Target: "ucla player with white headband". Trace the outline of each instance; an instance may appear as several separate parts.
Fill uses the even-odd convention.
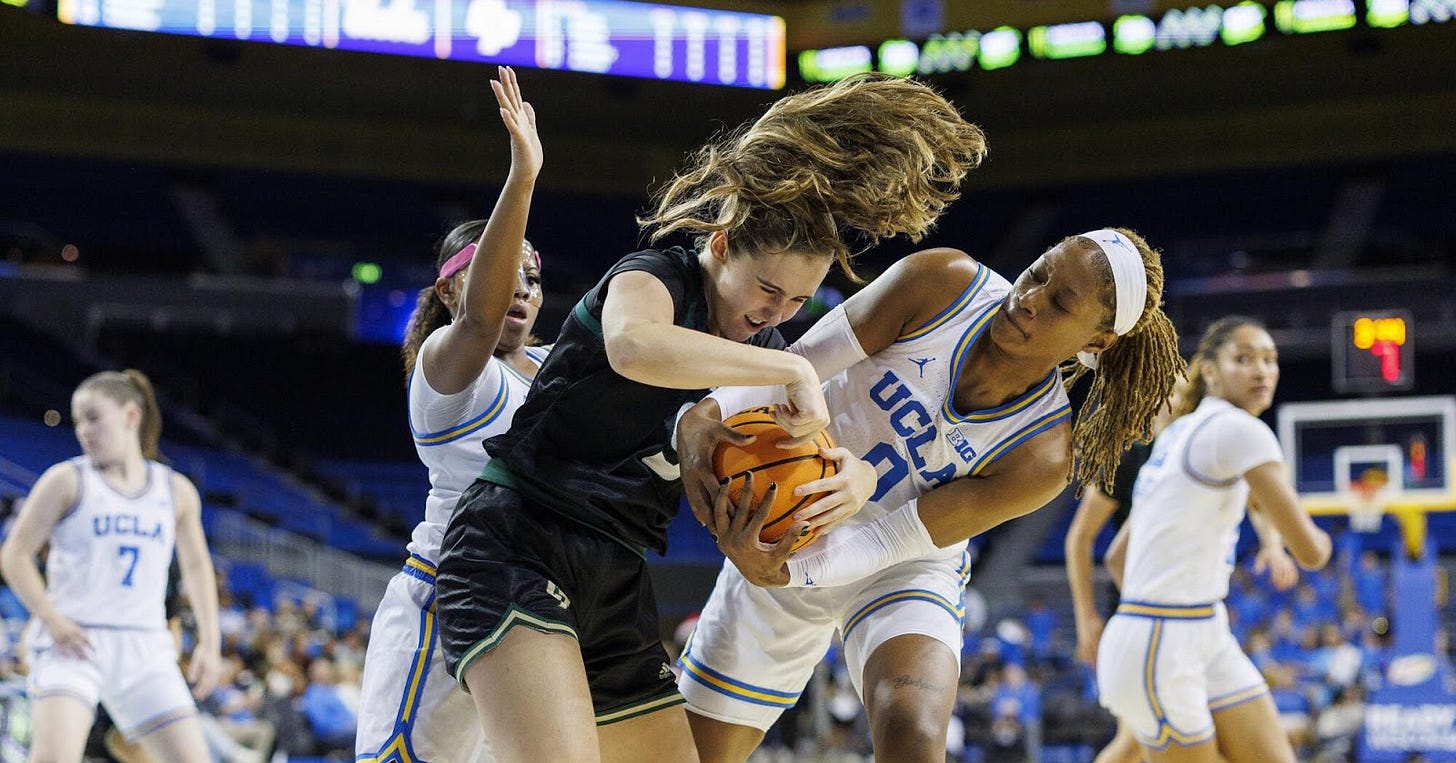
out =
[[[0,551],[0,571],[33,617],[26,636],[31,667],[26,686],[31,703],[31,760],[81,762],[98,701],[129,742],[138,742],[155,760],[203,763],[210,760],[193,696],[205,698],[217,685],[221,669],[216,580],[201,523],[199,493],[188,479],[156,460],[162,422],[149,379],[138,370],[96,373],[80,383],[72,397],[72,415],[83,455],[50,467],[34,485]],[[197,641],[189,660],[190,691],[179,667],[177,644],[165,621],[165,597],[174,549],[196,624]],[[37,553],[49,542],[45,579],[36,564]]]
[[[1173,409],[1176,418],[1158,438],[1134,485],[1131,515],[1108,553],[1109,561],[1121,557],[1121,604],[1102,632],[1097,652],[1097,678],[1101,703],[1131,727],[1149,762],[1216,761],[1292,762],[1296,759],[1264,680],[1231,633],[1224,606],[1241,520],[1250,505],[1265,548],[1287,546],[1296,563],[1310,570],[1324,566],[1331,553],[1331,540],[1301,509],[1283,463],[1281,448],[1271,429],[1256,417],[1270,407],[1279,376],[1277,348],[1266,330],[1254,319],[1231,315],[1213,322],[1203,335],[1189,368],[1189,382]]]
[[[970,572],[965,540],[1044,505],[1075,480],[1107,486],[1126,445],[1148,436],[1150,423],[1183,367],[1172,326],[1161,310],[1162,272],[1158,253],[1132,231],[1105,229],[1066,238],[1045,252],[1013,284],[956,249],[933,249],[910,255],[822,319],[791,349],[809,358],[824,381],[834,440],[877,468],[878,482],[866,505],[811,503],[796,518],[831,516],[843,523],[786,563],[757,538],[766,504],[731,507],[706,463],[718,442],[747,440],[720,424],[723,416],[782,395],[772,388],[721,389],[682,417],[678,432],[688,494],[697,518],[712,529],[728,559],[682,659],[681,689],[688,701],[695,738],[703,761],[745,761],[782,710],[794,704],[837,629],[854,683],[867,706],[877,758],[944,761],[945,733],[956,695],[962,631],[962,590]],[[1088,399],[1074,422],[1065,389],[1096,367]],[[797,487],[796,495],[819,491],[814,482]]]
[[[435,763],[468,763],[492,759],[470,696],[458,690],[440,654],[434,607],[436,565],[443,535],[459,498],[489,460],[481,442],[508,429],[550,347],[531,346],[531,332],[543,300],[539,254],[524,237],[535,181],[543,160],[533,109],[522,99],[514,71],[501,66],[498,81],[491,81],[511,143],[511,168],[490,219],[463,223],[446,236],[437,253],[437,281],[421,293],[402,348],[408,387],[409,423],[420,459],[428,469],[431,488],[425,502],[425,517],[413,531],[403,570],[392,579],[374,616],[364,667],[355,747],[357,762],[426,760]]]

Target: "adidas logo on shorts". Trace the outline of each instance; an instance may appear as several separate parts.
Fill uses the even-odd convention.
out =
[[[670,680],[675,678],[670,666],[666,663],[662,663],[659,672],[659,679]]]

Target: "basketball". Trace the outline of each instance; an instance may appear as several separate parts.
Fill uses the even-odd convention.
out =
[[[793,491],[798,485],[837,474],[837,464],[820,456],[819,449],[835,447],[827,432],[820,431],[811,442],[789,449],[778,448],[777,443],[790,437],[774,420],[768,407],[745,410],[726,419],[724,423],[740,433],[754,435],[757,439],[745,446],[721,445],[714,454],[713,467],[719,479],[729,479],[730,497],[736,505],[748,474],[753,474],[755,503],[763,498],[771,483],[778,483],[779,489],[760,533],[760,541],[777,542],[794,523],[794,512],[818,499],[825,493],[795,496]],[[794,552],[816,541],[819,533],[816,529],[793,543]]]

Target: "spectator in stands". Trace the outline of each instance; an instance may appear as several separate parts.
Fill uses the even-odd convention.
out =
[[[1031,657],[1036,662],[1048,661],[1052,655],[1053,639],[1057,625],[1055,613],[1050,610],[1044,597],[1037,596],[1032,599],[1023,618],[1028,631]]]
[[[1260,675],[1228,629],[1221,602],[1228,593],[1233,554],[1246,505],[1254,505],[1263,548],[1280,549],[1287,546],[1295,561],[1307,568],[1321,568],[1331,556],[1331,540],[1301,509],[1284,467],[1279,442],[1258,416],[1270,407],[1278,377],[1278,352],[1270,335],[1256,320],[1232,315],[1213,322],[1201,337],[1188,371],[1189,384],[1174,410],[1175,419],[1155,442],[1152,455],[1139,474],[1131,514],[1114,544],[1127,544],[1121,577],[1123,600],[1104,630],[1098,650],[1097,677],[1101,702],[1131,727],[1151,760],[1294,761],[1294,753],[1280,731],[1277,712]]]
[[[866,511],[786,563],[762,563],[757,530],[747,525],[751,507],[738,505],[730,524],[723,490],[714,509],[718,539],[729,558],[690,647],[680,685],[691,706],[700,751],[708,760],[743,760],[777,709],[756,701],[755,691],[791,696],[801,688],[819,648],[836,628],[843,629],[857,689],[868,706],[878,756],[928,760],[943,754],[944,730],[952,711],[961,631],[953,606],[969,566],[964,540],[1040,507],[1064,490],[1069,480],[1107,483],[1127,442],[1147,436],[1148,425],[1183,367],[1172,326],[1158,307],[1162,285],[1159,254],[1131,230],[1104,229],[1064,238],[1039,258],[1012,284],[956,249],[912,253],[823,319],[796,345],[826,378],[833,439],[853,451],[888,463]],[[725,428],[716,415],[764,403],[765,390],[718,390],[679,425],[682,463],[703,464]],[[1081,373],[1097,367],[1088,403],[1075,423],[1056,368],[1079,357]],[[1006,662],[1030,663],[1038,648],[1028,627],[1008,618],[996,627]],[[701,501],[690,486],[712,480],[685,467],[690,499]],[[719,676],[749,690],[724,692],[713,678]],[[798,487],[799,495],[827,488],[813,482]]]
[[[535,181],[543,160],[533,109],[522,99],[514,71],[502,66],[498,80],[491,82],[511,144],[511,167],[491,218],[464,223],[446,235],[436,254],[437,281],[421,291],[402,350],[409,400],[408,418],[420,459],[429,469],[431,489],[425,500],[425,519],[414,529],[405,566],[391,581],[374,617],[364,663],[355,754],[370,761],[398,754],[441,763],[472,763],[488,749],[470,697],[456,688],[436,647],[435,574],[442,538],[461,494],[480,473],[487,459],[482,440],[507,429],[548,349],[532,346],[532,328],[542,301],[539,255],[524,237]]]
[[[207,732],[209,723],[214,727],[207,734],[209,745],[215,756],[231,763],[265,760],[272,747],[275,732],[270,723],[257,717],[259,698],[250,695],[245,685],[239,683],[245,680],[242,661],[235,656],[225,657],[222,678],[218,687],[201,705],[205,711],[204,728]]]
[[[334,664],[327,657],[313,660],[308,669],[308,684],[301,698],[301,710],[307,720],[316,740],[327,748],[334,749],[352,748],[357,726],[357,715],[349,708],[338,683],[338,677]]]
[[[195,702],[178,667],[178,648],[167,626],[165,603],[169,569],[175,552],[197,622],[197,647],[192,651],[188,674],[199,696],[207,696],[216,684],[221,665],[215,576],[202,527],[200,498],[192,482],[157,460],[162,420],[149,379],[137,370],[93,374],[78,386],[72,397],[72,416],[84,455],[51,467],[36,482],[0,551],[0,570],[34,618],[29,638],[31,671],[28,686],[33,705],[32,756],[46,761],[79,761],[98,700],[130,742],[139,741],[152,757],[168,761],[202,762],[208,757]],[[35,557],[49,542],[48,579],[43,579]]]
[[[451,670],[472,693],[493,745],[507,745],[510,759],[582,761],[650,746],[663,759],[692,759],[694,742],[661,642],[644,550],[666,551],[666,528],[684,492],[671,444],[671,417],[710,387],[725,384],[787,384],[790,403],[775,410],[792,437],[807,441],[828,423],[819,377],[810,361],[786,352],[776,328],[811,298],[834,263],[849,271],[850,247],[844,236],[864,233],[866,243],[900,233],[920,236],[958,194],[960,179],[982,156],[983,138],[948,102],[920,82],[874,75],[854,78],[784,97],[754,123],[710,143],[659,195],[654,210],[642,223],[658,238],[680,231],[698,236],[695,248],[646,249],[621,258],[568,316],[553,351],[508,432],[485,441],[492,460],[465,496],[445,535],[438,581],[441,639]],[[873,488],[873,468],[859,460],[835,487],[857,475],[855,493],[834,492],[834,505],[856,509]],[[779,567],[808,520],[799,520],[775,549]],[[838,448],[828,455],[847,465],[854,456]],[[842,514],[826,514],[812,521],[827,524]]]
[[[1316,763],[1343,763],[1355,759],[1355,748],[1363,722],[1365,707],[1361,687],[1352,684],[1343,687],[1332,704],[1321,711],[1315,725],[1315,734],[1317,741]]]
[[[1337,690],[1352,685],[1358,680],[1362,667],[1363,656],[1359,648],[1349,643],[1337,623],[1327,622],[1319,627],[1320,644],[1313,661],[1320,678],[1331,688]]]
[[[1317,707],[1308,692],[1299,686],[1297,670],[1293,666],[1274,664],[1265,671],[1274,705],[1277,710],[1279,724],[1287,736],[1289,744],[1297,755],[1301,754],[1311,738],[1313,730],[1313,720]]]
[[[1365,550],[1360,553],[1358,564],[1351,573],[1350,584],[1355,602],[1372,618],[1383,616],[1387,613],[1386,593],[1387,573],[1378,555],[1373,550]]]

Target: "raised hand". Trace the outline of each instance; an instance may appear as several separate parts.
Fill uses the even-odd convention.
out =
[[[491,80],[490,84],[500,108],[501,117],[511,137],[512,173],[520,172],[533,179],[538,174],[543,162],[543,153],[536,127],[536,118],[534,110],[530,104],[522,99],[518,81],[512,68],[502,65],[498,70],[498,79]]]

